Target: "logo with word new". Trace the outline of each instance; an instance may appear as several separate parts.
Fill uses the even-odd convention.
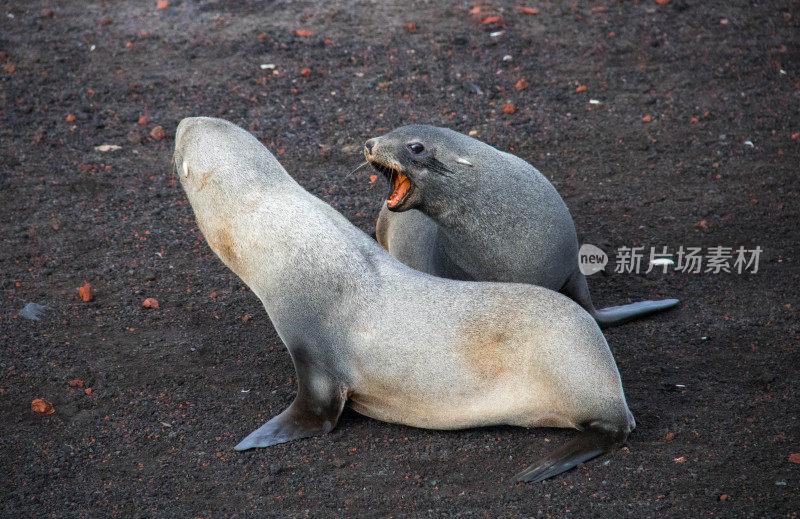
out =
[[[608,263],[608,255],[600,248],[590,244],[583,244],[579,250],[579,268],[582,274],[589,276],[603,270]]]

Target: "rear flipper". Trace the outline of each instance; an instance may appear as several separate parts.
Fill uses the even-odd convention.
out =
[[[601,328],[606,328],[622,324],[635,319],[654,313],[663,311],[675,307],[680,301],[676,299],[667,299],[656,301],[644,301],[623,305],[597,309],[593,305],[585,276],[577,270],[568,280],[560,291],[575,301],[591,314]]]
[[[680,301],[676,299],[665,299],[656,301],[643,301],[624,305],[595,309],[591,314],[602,328],[618,325],[646,315],[666,310],[675,307]]]
[[[610,450],[615,446],[623,443],[627,436],[627,432],[600,422],[592,422],[585,427],[576,438],[574,438],[558,449],[516,475],[515,480],[523,482],[539,482],[551,477],[555,476]]]

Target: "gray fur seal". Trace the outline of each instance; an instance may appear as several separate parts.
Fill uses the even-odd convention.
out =
[[[177,127],[174,165],[202,232],[214,253],[256,293],[290,354],[297,372],[298,394],[290,406],[241,441],[236,450],[268,446],[332,431],[346,402],[358,412],[372,418],[424,428],[451,429],[493,425],[571,427],[581,431],[573,440],[517,476],[522,481],[541,481],[600,454],[623,442],[636,423],[627,405],[616,365],[598,324],[580,306],[561,294],[532,285],[456,281],[427,275],[403,265],[331,207],[301,188],[257,138],[230,122],[211,118],[186,118]]]
[[[375,236],[384,248],[408,266],[436,276],[465,280],[514,282],[538,285],[563,293],[581,305],[604,327],[620,324],[644,315],[672,308],[680,302],[676,299],[646,301],[595,310],[586,279],[579,269],[577,236],[572,218],[566,205],[550,182],[534,167],[520,158],[450,129],[421,125],[400,127],[387,134],[367,141],[364,150],[366,160],[389,179],[390,192],[380,212]]]

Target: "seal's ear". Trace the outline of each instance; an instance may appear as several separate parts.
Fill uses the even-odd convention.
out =
[[[457,163],[468,166],[472,167],[474,165],[466,159],[461,157],[457,157],[456,160]]]

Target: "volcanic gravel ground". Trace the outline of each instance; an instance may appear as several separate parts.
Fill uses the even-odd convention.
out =
[[[528,2],[540,14],[523,14],[515,1],[476,4],[415,0],[402,2],[224,1],[10,1],[0,11],[0,294],[0,514],[6,517],[529,516],[715,516],[796,517],[800,508],[798,264],[798,168],[800,160],[800,4],[796,1],[722,1]],[[638,426],[625,447],[539,485],[514,484],[513,474],[574,435],[574,431],[502,427],[442,432],[383,423],[346,411],[333,434],[245,453],[231,450],[242,437],[290,404],[296,389],[291,361],[255,296],[209,251],[170,165],[175,126],[182,117],[210,115],[233,120],[258,136],[301,184],[370,234],[387,187],[367,169],[346,176],[360,162],[362,142],[406,123],[425,123],[454,128],[527,159],[552,180],[572,211],[581,240],[612,253],[621,247],[763,247],[757,273],[614,273],[615,261],[589,280],[597,306],[668,297],[681,298],[680,309],[606,331]],[[51,306],[39,323],[18,315],[28,301]],[[36,397],[52,402],[55,412],[46,416],[30,410]],[[95,290],[92,302],[77,297],[85,282]],[[143,308],[144,298],[157,298],[159,308]],[[106,143],[122,149],[97,152]]]

